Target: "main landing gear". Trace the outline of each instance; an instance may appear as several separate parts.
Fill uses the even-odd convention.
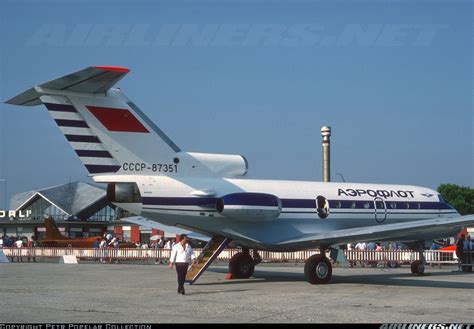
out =
[[[425,263],[426,263],[424,255],[424,241],[418,241],[416,244],[416,248],[418,249],[419,255],[419,260],[417,260],[411,263],[411,274],[415,274],[420,276],[424,274],[425,268]]]
[[[249,249],[243,248],[242,252],[237,253],[230,259],[229,266],[229,271],[233,276],[234,278],[239,279],[248,279],[253,275],[255,266],[261,262],[261,257],[255,249],[253,252],[253,258],[250,254]]]
[[[323,252],[320,254],[316,254],[308,258],[306,261],[304,269],[304,274],[307,281],[312,284],[324,284],[329,282],[331,278],[332,274],[332,266],[329,260],[325,257],[325,253]]]

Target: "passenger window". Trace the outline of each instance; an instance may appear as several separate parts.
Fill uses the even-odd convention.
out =
[[[410,209],[410,204],[408,203],[406,203],[406,208],[409,209]]]
[[[395,202],[391,202],[390,205],[392,209],[396,209],[397,207]]]
[[[364,208],[367,209],[371,206],[370,205],[369,202],[365,202],[364,204]]]
[[[356,206],[355,202],[352,202],[351,204],[351,208],[354,209],[356,208]]]

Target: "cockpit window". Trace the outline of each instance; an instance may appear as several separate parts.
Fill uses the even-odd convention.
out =
[[[447,203],[444,199],[439,193],[438,196],[440,203]]]

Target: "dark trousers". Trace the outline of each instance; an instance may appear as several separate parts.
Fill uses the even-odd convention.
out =
[[[180,293],[184,291],[184,284],[188,268],[189,264],[187,263],[177,263],[175,264],[176,268],[178,283],[178,292]]]
[[[472,252],[466,251],[468,252],[464,252],[462,260],[462,263],[467,264],[472,264]],[[462,267],[462,271],[467,272],[472,272],[472,265],[466,265]]]

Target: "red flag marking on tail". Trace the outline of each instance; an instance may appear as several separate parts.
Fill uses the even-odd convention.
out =
[[[125,109],[110,108],[93,106],[87,106],[88,110],[110,131],[125,132],[150,133],[146,128],[129,110]]]

